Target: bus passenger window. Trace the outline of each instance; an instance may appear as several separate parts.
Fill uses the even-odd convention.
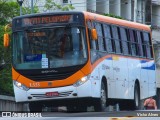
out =
[[[95,25],[96,31],[97,29],[98,39],[98,45],[99,51],[104,51],[104,45],[103,40],[102,27],[100,23],[96,23]]]
[[[111,26],[112,30],[112,36],[113,34],[112,38],[113,37],[114,44],[115,42],[116,53],[119,53],[117,54],[122,53],[121,49],[119,36],[118,32],[118,28],[115,26]]]
[[[143,52],[142,43],[142,39],[141,32],[139,31],[137,31],[138,44],[138,48],[139,54],[142,58],[144,54]]]
[[[129,30],[129,35],[131,43],[131,52],[133,56],[138,56],[137,42],[137,39],[135,35],[135,31],[131,30]]]
[[[111,30],[109,25],[103,24],[104,33],[105,41],[105,45],[108,53],[109,51],[109,53],[113,52],[113,41],[111,37]]]
[[[143,35],[144,41],[142,42],[146,45],[144,45],[145,47],[147,58],[153,58],[152,51],[151,41],[148,33],[144,32]]]
[[[124,55],[128,55],[129,53],[128,45],[128,41],[127,37],[126,30],[125,28],[120,28],[120,33],[121,37],[122,47]]]
[[[95,40],[92,40],[91,34],[91,30],[93,27],[92,26],[92,22],[91,21],[87,21],[88,31],[88,36],[90,43],[90,49],[96,50],[96,45]]]

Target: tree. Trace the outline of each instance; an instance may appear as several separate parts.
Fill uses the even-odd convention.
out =
[[[13,2],[9,0],[0,0],[0,25],[4,25],[8,23],[9,22],[11,22],[12,18],[19,15],[19,4],[18,6],[17,2]]]
[[[9,48],[4,48],[3,43],[4,27],[7,24],[11,23],[13,17],[17,16],[18,14],[19,16],[19,4],[18,6],[17,2],[14,2],[10,0],[0,0],[0,57],[1,55],[0,60],[0,68],[1,66],[0,75],[0,94],[14,95],[13,94],[13,89],[11,77],[11,50],[10,46]]]
[[[56,2],[54,1],[56,0],[46,0],[45,2],[44,9],[45,13],[47,11],[52,11],[56,10],[67,11],[75,9],[71,4],[68,4],[63,6],[59,4]]]
[[[30,1],[32,0],[26,0],[23,4],[23,9],[22,10],[23,14],[31,14],[31,5]],[[33,6],[33,12],[35,13],[39,13],[39,7],[37,6],[38,0],[34,0],[34,6],[33,4],[34,8]]]

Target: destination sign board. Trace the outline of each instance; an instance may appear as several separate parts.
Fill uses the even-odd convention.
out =
[[[65,23],[84,25],[84,18],[83,14],[50,14],[46,15],[42,14],[43,15],[39,14],[41,15],[26,16],[18,17],[13,19],[12,23],[13,31],[20,29],[23,29],[23,27],[34,26],[41,26],[53,24],[58,24]]]
[[[34,25],[38,24],[42,24],[55,23],[59,23],[72,21],[72,15],[63,15],[59,16],[42,16],[44,17],[40,16],[31,18],[23,18],[23,20],[22,21],[24,26]]]

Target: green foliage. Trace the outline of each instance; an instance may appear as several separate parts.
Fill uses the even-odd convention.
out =
[[[0,0],[0,25],[4,25],[10,22],[11,22],[12,18],[18,15],[19,15],[19,4],[18,6],[17,2],[11,2],[13,1],[7,2],[7,0]]]
[[[3,63],[3,70],[0,70],[0,94],[13,95],[13,87],[11,75],[11,46],[8,48],[4,48],[3,43],[3,36],[5,31],[4,30],[4,26],[11,22],[14,16],[19,16],[20,12],[20,7],[16,0],[15,2],[10,0],[0,0],[0,69],[1,67]],[[23,14],[29,14],[31,13],[31,9],[28,7],[23,7],[22,10]],[[34,13],[40,12],[37,6],[34,6]],[[11,33],[11,29],[9,29],[9,32],[7,29],[7,33]]]
[[[11,66],[10,62],[7,64],[6,64],[4,69],[0,71],[0,94],[7,95],[12,95],[13,96],[14,95],[13,91],[13,87],[11,75]]]
[[[2,70],[0,70],[0,94],[11,95],[13,95],[13,88],[11,76],[11,60],[10,62],[11,58],[11,47],[7,48],[4,48],[3,43],[3,42],[4,26],[1,26],[0,24],[0,57],[1,55],[0,60],[0,65],[2,65],[2,64],[5,60],[4,69]]]
[[[22,9],[22,13],[25,15],[26,14],[31,14],[31,9],[28,7],[23,7]],[[39,13],[39,9],[38,6],[34,6],[33,12],[35,13]]]
[[[4,69],[2,70],[0,70],[0,94],[11,95],[13,95],[13,88],[11,76],[11,50],[10,46],[9,48],[4,48],[3,43],[3,36],[5,31],[4,30],[4,26],[12,21],[12,18],[18,15],[19,15],[19,4],[18,6],[17,2],[13,2],[9,0],[0,0],[0,65],[2,65],[3,63]],[[10,32],[12,31],[7,31]]]
[[[102,15],[112,17],[114,18],[123,19],[121,16],[117,16],[113,14],[108,14],[106,13]]]
[[[46,0],[45,5],[44,4],[45,11],[52,11],[56,10],[67,11],[75,9],[71,4],[67,4],[63,6],[59,4],[58,4],[53,0]]]

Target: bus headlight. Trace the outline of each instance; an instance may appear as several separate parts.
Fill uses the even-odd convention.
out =
[[[75,87],[77,87],[83,84],[89,80],[90,75],[83,77],[74,84],[72,85]]]
[[[14,81],[14,85],[23,90],[28,91],[30,89],[23,84],[14,80],[13,83]]]

